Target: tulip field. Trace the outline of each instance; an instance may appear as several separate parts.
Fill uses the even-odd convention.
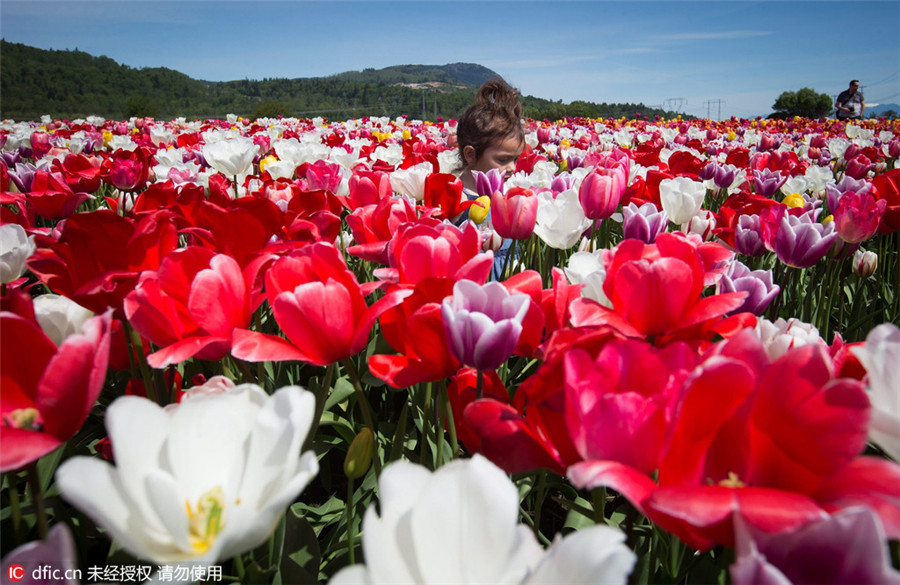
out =
[[[454,120],[431,123],[407,118],[162,120],[50,119],[0,122],[0,477],[0,529],[4,582],[404,583],[900,583],[900,121],[608,119],[524,120],[526,146],[513,174],[474,172],[478,193],[463,191]]]

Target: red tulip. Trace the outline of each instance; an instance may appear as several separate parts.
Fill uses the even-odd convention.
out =
[[[408,199],[387,197],[380,200],[379,203],[357,207],[351,214],[346,217],[347,224],[353,237],[355,245],[349,247],[347,251],[351,255],[386,266],[389,264],[388,249],[389,242],[402,224],[409,222],[415,222],[417,217],[415,208]]]
[[[622,462],[648,475],[657,468],[684,379],[697,362],[697,356],[686,343],[674,343],[660,350],[645,342],[634,340],[610,340],[593,360],[586,350],[574,349],[565,356],[566,420],[570,435],[579,454],[586,460],[609,460]]]
[[[101,209],[93,212],[73,215],[62,224],[58,240],[40,236],[36,238],[38,249],[27,262],[29,268],[51,291],[64,295],[96,313],[104,312],[109,306],[115,309],[117,318],[123,318],[122,301],[137,283],[140,271],[157,269],[162,258],[178,246],[178,237],[172,211],[157,211],[136,220],[121,217],[108,210]]]
[[[380,354],[369,356],[369,368],[373,375],[396,388],[403,388],[422,382],[429,382],[444,379],[457,372],[462,364],[453,356],[448,347],[441,311],[441,301],[452,293],[454,281],[448,278],[440,279],[434,278],[424,280],[415,286],[412,292],[403,302],[381,314],[379,321],[384,338],[393,349],[399,351],[398,355]]]
[[[148,356],[147,361],[155,369],[196,357],[209,360],[220,360],[230,352],[233,330],[249,326],[252,306],[250,295],[253,281],[247,282],[237,262],[229,256],[199,247],[194,246],[171,253],[163,259],[158,270],[142,272],[136,287],[124,300],[125,313],[133,328],[162,349]]]
[[[492,267],[493,257],[492,253],[483,253],[481,247],[481,236],[477,228],[469,221],[461,229],[449,223],[441,223],[432,218],[424,218],[415,223],[408,223],[400,226],[388,246],[388,257],[391,267],[376,270],[376,276],[405,286],[414,285],[427,278],[451,278],[455,280],[468,279],[480,284],[486,281]]]
[[[579,463],[569,470],[569,478],[580,487],[610,486],[620,491],[658,525],[702,551],[715,544],[733,545],[733,515],[740,514],[753,528],[770,533],[791,530],[832,511],[864,503],[881,517],[889,537],[896,538],[900,532],[896,486],[900,480],[900,466],[887,460],[860,456],[866,444],[870,407],[864,387],[857,380],[835,378],[830,359],[823,347],[816,345],[797,346],[772,363],[755,333],[746,331],[722,343],[687,380],[659,467],[659,485],[632,467],[604,461]]]
[[[873,189],[877,192],[876,197],[880,200],[887,201],[887,205],[886,210],[879,228],[879,233],[892,233],[896,231],[900,231],[900,168],[896,168],[881,174],[876,175],[872,181]]]
[[[108,183],[117,189],[128,192],[139,191],[146,185],[150,171],[150,164],[143,150],[139,148],[132,151],[121,149],[117,150],[104,160],[101,166],[101,176]]]
[[[476,400],[476,389],[478,378],[478,371],[471,368],[462,368],[451,378],[447,388],[447,392],[459,441],[467,448],[470,453],[481,453],[480,445],[482,438],[465,422],[464,413],[467,406]],[[490,370],[483,372],[482,383],[482,393],[485,398],[494,400],[502,404],[509,404],[509,393],[501,380],[495,371]]]
[[[370,331],[380,313],[402,300],[402,295],[397,293],[387,295],[371,306],[367,306],[362,292],[354,274],[348,270],[340,253],[333,245],[316,242],[277,260],[266,273],[266,293],[276,321],[287,338],[241,329],[235,331],[231,353],[236,357],[253,362],[266,361],[299,360],[314,365],[327,365],[347,358],[360,352],[368,341]]]
[[[846,175],[858,180],[866,178],[873,166],[870,160],[862,154],[848,160],[845,170]]]
[[[54,171],[62,172],[68,185],[72,191],[80,193],[93,193],[99,189],[101,182],[99,160],[95,157],[89,157],[83,154],[73,154],[69,153],[61,163],[55,159],[52,166]]]
[[[327,162],[323,160],[318,160],[313,163],[306,166],[306,177],[308,190],[322,190],[329,191],[333,193],[337,191],[341,181],[342,175],[342,171],[340,165]]]
[[[49,453],[63,444],[79,430],[93,407],[103,387],[109,357],[111,312],[90,319],[84,324],[83,333],[70,336],[58,347],[45,335],[36,321],[3,311],[0,315],[0,339],[3,349],[0,358],[3,380],[0,390],[0,441],[4,445],[0,455],[0,472],[17,469]]]
[[[716,243],[712,248],[695,247],[684,235],[663,233],[658,237],[655,244],[645,244],[637,240],[626,240],[617,246],[607,267],[607,273],[603,288],[614,308],[609,309],[590,299],[576,300],[572,305],[573,325],[595,325],[608,324],[626,335],[634,337],[659,337],[663,342],[675,338],[691,339],[697,336],[698,325],[704,331],[715,326],[722,316],[740,305],[747,293],[739,292],[702,296],[705,287],[716,279],[715,273],[709,271],[704,256],[718,249],[730,256],[729,252]],[[722,258],[717,254],[713,254],[713,258]]]
[[[432,173],[425,178],[424,191],[424,205],[440,210],[434,216],[440,219],[452,219],[461,214],[471,206],[472,202],[463,197],[463,186],[461,181],[452,174]]]
[[[385,198],[390,198],[392,191],[390,177],[387,173],[375,171],[354,171],[348,182],[349,192],[349,197],[342,198],[342,202],[351,211],[365,205],[375,204]]]
[[[38,215],[46,219],[54,220],[71,217],[81,204],[92,196],[87,193],[76,193],[69,187],[63,174],[58,172],[48,172],[41,170],[36,170],[31,185],[31,191],[25,195],[26,200]]]

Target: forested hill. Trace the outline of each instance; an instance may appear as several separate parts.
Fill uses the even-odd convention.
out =
[[[478,64],[457,63],[440,66],[406,65],[346,72],[328,77],[211,82],[194,79],[180,72],[165,68],[133,68],[103,56],[98,57],[76,50],[46,50],[0,40],[0,119],[33,120],[45,114],[70,119],[94,115],[112,118],[151,116],[163,119],[186,118],[221,118],[230,113],[253,117],[284,115],[288,116],[345,119],[366,116],[407,116],[428,120],[456,117],[471,103],[476,87],[497,73]],[[612,104],[578,101],[566,104],[529,96],[522,96],[524,115],[531,118],[555,120],[566,116],[605,117],[661,116],[672,117],[674,113],[637,104]]]

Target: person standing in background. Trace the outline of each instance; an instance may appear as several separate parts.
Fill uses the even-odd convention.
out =
[[[859,90],[859,80],[852,80],[848,89],[840,93],[835,101],[836,116],[838,120],[858,119],[862,119],[865,109],[865,103],[863,95]]]

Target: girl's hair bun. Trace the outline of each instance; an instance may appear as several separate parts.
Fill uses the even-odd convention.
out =
[[[521,123],[522,107],[519,98],[519,91],[511,87],[501,78],[496,77],[484,83],[477,91],[474,103],[460,116],[457,126],[457,139],[460,161],[464,167],[466,163],[464,151],[470,145],[474,150],[476,160],[493,143],[511,136],[515,136],[524,141],[524,131]]]
[[[487,105],[492,105],[499,108],[508,109],[512,115],[517,118],[521,118],[521,105],[519,100],[520,92],[510,86],[501,78],[495,77],[484,83],[479,89],[476,95],[476,103]]]

